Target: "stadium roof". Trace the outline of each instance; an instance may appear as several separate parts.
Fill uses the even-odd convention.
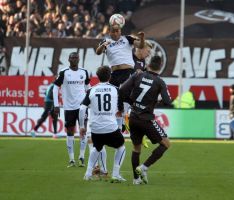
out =
[[[214,0],[210,1],[200,0],[193,1],[189,0],[191,1],[186,1],[185,10],[185,27],[184,32],[185,38],[234,38],[233,31],[234,33],[234,1],[228,0]],[[173,39],[179,37],[180,29],[180,1],[166,0],[156,0],[146,7],[139,10],[135,12],[132,19],[134,24],[138,30],[143,30],[148,37]]]

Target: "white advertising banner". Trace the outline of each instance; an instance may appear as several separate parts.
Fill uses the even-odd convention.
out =
[[[226,139],[230,138],[230,132],[229,125],[230,121],[229,116],[229,110],[197,110],[198,112],[194,112],[195,110],[187,110],[184,113],[182,110],[170,109],[163,110],[159,109],[160,110],[155,110],[155,118],[161,127],[168,131],[169,137],[174,138],[209,138]],[[38,120],[43,112],[43,108],[39,107],[28,107],[28,119],[25,118],[25,114],[26,110],[25,107],[0,107],[0,136],[31,136],[31,133]],[[186,119],[191,119],[191,116],[196,113],[198,116],[201,111],[204,111],[204,114],[207,113],[206,117],[210,118],[208,121],[212,123],[206,123],[204,130],[197,129],[194,126],[192,130],[190,130],[191,127],[188,121],[184,121],[184,125],[178,126],[178,122],[177,120],[181,121],[181,117],[184,117]],[[35,134],[38,136],[52,136],[53,131],[52,118],[49,116],[46,120],[41,126]],[[60,111],[60,117],[58,121],[58,136],[66,136],[64,125],[64,112],[62,108]],[[26,126],[25,128],[26,120],[28,123],[28,133],[25,133]],[[125,130],[124,135],[125,137],[129,137],[129,133]],[[78,131],[78,125],[77,127],[75,136],[79,136]],[[184,127],[186,134],[182,134],[182,129],[180,129]],[[177,126],[171,126],[168,124],[177,124]],[[208,111],[212,111],[210,115]],[[186,124],[188,126],[186,129]]]
[[[42,124],[34,135],[33,129],[36,124],[38,119],[40,118],[42,114],[44,109],[40,107],[29,107],[28,110],[28,119],[26,119],[25,116],[26,108],[24,107],[0,107],[0,136],[32,136],[30,135],[37,136],[52,136],[53,132],[53,129],[52,118],[49,116],[43,124]],[[58,137],[62,137],[67,135],[66,134],[64,124],[64,110],[60,108],[60,116],[58,120],[57,129],[58,134],[57,132]],[[79,131],[78,133],[79,128],[78,123],[77,123],[75,136],[79,136]],[[28,131],[26,134],[26,122],[28,120]],[[125,137],[129,137],[129,133],[125,131],[124,136]]]
[[[216,124],[215,122],[216,130],[216,138],[221,139],[229,139],[230,137],[230,129],[229,125],[230,121],[229,116],[229,111],[227,110],[217,110],[216,113]]]
[[[28,119],[25,118],[26,114],[25,116],[26,108],[24,107],[0,107],[0,136],[24,136],[31,135],[32,130],[33,132],[33,127],[36,125],[37,121],[40,117],[43,112],[43,108],[35,107],[29,107],[28,110]],[[52,118],[49,116],[36,133],[36,136],[52,136],[53,131]],[[60,111],[60,117],[58,121],[58,132],[59,136],[65,136],[64,121],[64,114],[62,108]],[[28,123],[28,133],[26,133],[25,134],[26,130],[25,124],[27,119]]]

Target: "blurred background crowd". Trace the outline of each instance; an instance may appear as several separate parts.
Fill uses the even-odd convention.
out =
[[[180,17],[180,0],[29,0],[31,5],[30,12],[30,29],[31,37],[76,38],[104,38],[108,32],[108,25],[109,17],[115,13],[120,13],[125,17],[126,23],[122,30],[122,34],[130,34],[142,29],[149,38],[163,38],[174,39],[179,37]],[[186,6],[184,34],[188,38],[233,38],[233,34],[234,28],[233,23],[234,15],[233,11],[234,7],[234,0],[192,0],[187,2]],[[27,0],[0,0],[0,53],[3,49],[4,37],[22,37],[26,35],[26,30]],[[200,18],[195,14],[201,11],[208,16],[204,16]],[[203,10],[208,10],[207,13]]]
[[[152,1],[153,0],[30,0],[31,4],[30,17],[30,28],[31,36],[36,37],[71,37],[94,38],[101,38],[108,32],[108,21],[110,16],[115,13],[121,13],[126,19],[126,25],[123,31],[126,35],[134,28],[131,19],[132,13],[138,8]],[[20,37],[25,36],[26,28],[27,0],[0,0],[0,37],[7,36],[16,36]],[[1,40],[2,45],[3,40]]]

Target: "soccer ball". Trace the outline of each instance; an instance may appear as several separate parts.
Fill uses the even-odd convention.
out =
[[[122,15],[118,14],[114,14],[110,17],[109,22],[110,26],[113,26],[111,27],[115,26],[119,26],[121,29],[125,24],[125,19]]]

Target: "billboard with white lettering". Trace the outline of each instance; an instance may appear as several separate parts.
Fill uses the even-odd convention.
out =
[[[61,68],[69,67],[68,56],[71,52],[76,51],[80,53],[80,66],[88,69],[91,73],[95,74],[96,68],[103,64],[109,65],[105,55],[97,56],[95,50],[100,40],[95,39],[49,38],[32,38],[30,42],[29,71],[29,75],[34,76],[51,76],[57,73]],[[234,49],[233,47],[234,39],[189,39],[184,41],[183,56],[183,78],[234,78]],[[179,40],[150,40],[153,45],[153,50],[152,55],[155,52],[163,57],[163,69],[161,72],[161,76],[166,77],[178,77],[180,65],[179,64],[180,57],[178,49],[179,47]],[[4,63],[0,65],[6,65],[6,74],[11,75],[24,75],[25,55],[25,42],[23,38],[9,37],[5,39],[5,41],[7,52],[5,59],[1,58]]]
[[[220,40],[214,39],[190,39],[185,41],[183,51],[183,65],[182,69],[183,77],[183,91],[191,90],[195,94],[196,108],[228,108],[229,96],[228,87],[234,83],[231,78],[234,78],[234,50],[233,46],[234,40],[230,39],[224,39]],[[69,66],[68,60],[68,56],[71,52],[76,51],[80,53],[80,61],[79,66],[86,68],[93,77],[95,77],[97,67],[108,64],[105,54],[98,56],[95,52],[95,48],[100,41],[96,39],[46,38],[32,38],[30,44],[29,68],[28,72],[29,76],[44,76],[46,77],[56,75],[60,69]],[[163,66],[160,75],[166,80],[173,99],[177,98],[179,80],[178,82],[180,64],[179,63],[180,56],[178,50],[179,44],[178,40],[151,40],[153,47],[152,55],[156,53],[162,56],[163,60]],[[25,46],[25,42],[23,38],[8,37],[5,41],[7,52],[6,57],[2,56],[0,61],[2,66],[0,72],[9,76],[17,76],[24,75]]]

